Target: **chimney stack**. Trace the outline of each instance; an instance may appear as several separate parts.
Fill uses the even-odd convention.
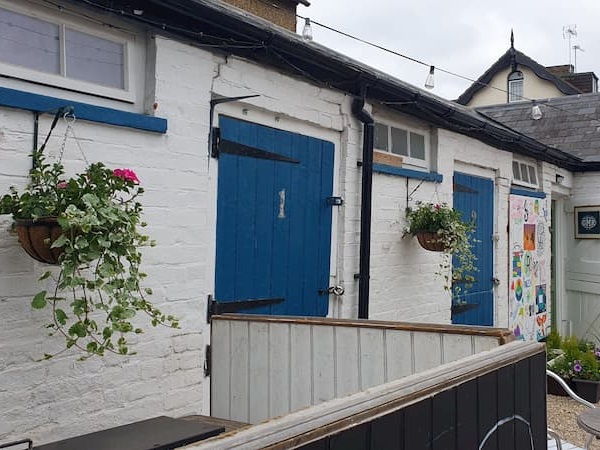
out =
[[[294,32],[296,31],[296,10],[299,3],[307,7],[311,4],[306,0],[223,0],[227,3],[270,21],[270,22]]]

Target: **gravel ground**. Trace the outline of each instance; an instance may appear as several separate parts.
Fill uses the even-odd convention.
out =
[[[547,415],[548,427],[554,430],[560,435],[562,439],[580,447],[583,449],[587,435],[577,424],[576,418],[579,413],[588,408],[578,403],[569,397],[565,397],[552,395],[547,395]],[[591,445],[591,449],[600,450],[600,440],[594,440]]]

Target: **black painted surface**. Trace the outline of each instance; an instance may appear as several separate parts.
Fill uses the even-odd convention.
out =
[[[499,369],[457,386],[452,387],[429,398],[355,427],[324,438],[317,442],[301,448],[308,450],[477,450],[485,440],[482,450],[529,450],[546,448],[546,434],[545,355],[541,353],[529,358]]]
[[[479,430],[478,437],[478,443],[485,443],[481,450],[498,450],[498,432],[504,425],[499,426],[497,430],[493,430],[498,422],[497,405],[498,388],[497,381],[497,372],[493,372],[483,376],[478,379],[478,426]]]
[[[433,433],[433,439],[432,446],[433,450],[459,450],[456,443],[456,389],[452,389],[436,395],[433,399],[433,419],[432,423]]]
[[[514,366],[511,365],[500,369],[498,372],[498,404],[497,402],[498,417],[510,417],[514,412],[515,399],[514,396],[514,389],[515,375]],[[509,449],[514,447],[515,425],[514,419],[501,427],[498,431],[498,448],[503,449]]]
[[[371,422],[371,435],[370,448],[372,449],[385,450],[404,450],[404,414],[403,409],[379,418]]]
[[[162,416],[121,426],[39,446],[33,448],[37,450],[170,450],[220,434],[224,431],[224,427],[203,423],[199,421],[191,421]]]
[[[457,427],[457,445],[458,449],[475,449],[478,445],[478,429],[477,406],[477,380],[473,380],[459,385],[456,389]]]

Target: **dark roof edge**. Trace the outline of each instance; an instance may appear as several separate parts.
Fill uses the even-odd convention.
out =
[[[215,19],[221,32],[233,38],[243,34],[246,41],[253,39],[261,43],[268,42],[269,48],[289,58],[294,58],[294,70],[286,64],[285,69],[295,75],[354,96],[360,95],[361,86],[368,86],[367,98],[370,102],[381,103],[401,113],[409,114],[455,132],[475,138],[499,149],[535,157],[569,170],[576,170],[582,167],[581,159],[548,146],[484,117],[473,110],[420,89],[392,76],[314,42],[306,42],[297,34],[278,27],[263,19],[213,0],[149,0],[149,4],[166,6],[174,11],[187,11],[186,20],[215,24]],[[257,53],[245,53],[241,50],[233,48],[227,51],[261,62],[261,55]],[[175,28],[170,34],[178,35],[190,42],[190,34]],[[202,34],[194,33],[193,39],[201,43],[205,38]],[[71,0],[88,7],[93,6],[86,0]],[[324,73],[330,76],[327,82],[317,80]],[[132,14],[125,18],[143,22],[139,17]],[[400,101],[398,106],[388,103],[396,100]],[[163,28],[157,25],[156,29],[163,33]],[[126,0],[111,0],[117,4]],[[123,19],[122,10],[120,14],[112,13]],[[339,76],[337,80],[331,81],[333,76]]]
[[[567,95],[573,95],[581,93],[578,89],[554,75],[543,66],[518,50],[510,48],[477,80],[462,94],[458,98],[456,102],[463,105],[468,104],[473,98],[476,93],[488,85],[497,73],[511,65],[511,58],[514,51],[515,62],[519,65],[524,66],[529,68],[539,77],[554,84],[561,92]]]

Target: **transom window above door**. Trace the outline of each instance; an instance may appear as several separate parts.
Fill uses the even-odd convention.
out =
[[[89,29],[78,24],[40,13],[35,15],[17,9],[13,10],[5,8],[0,2],[0,73],[11,77],[77,91],[125,100],[131,100],[128,75],[128,49],[129,43],[126,34],[117,32],[113,35],[90,25]]]
[[[385,152],[400,156],[407,165],[426,168],[428,163],[429,155],[429,140],[427,134],[382,123],[376,122],[374,135],[374,147],[376,151]]]
[[[539,186],[536,166],[519,160],[514,160],[512,164],[513,172],[513,184],[534,188],[538,188]]]

